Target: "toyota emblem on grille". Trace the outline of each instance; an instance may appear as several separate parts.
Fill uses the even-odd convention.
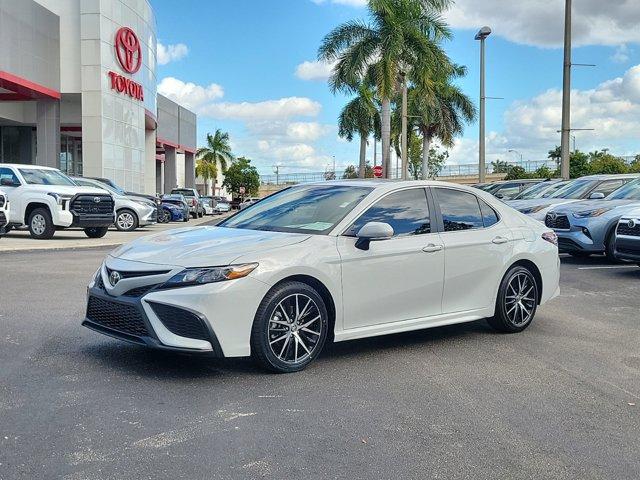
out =
[[[555,212],[551,212],[550,214],[549,212],[549,216],[550,220],[555,221],[557,218],[557,214]]]
[[[93,199],[94,203],[100,203],[101,201],[100,197],[94,197]]]
[[[631,219],[630,219],[627,224],[630,229],[634,229],[636,225],[636,224],[635,220]]]
[[[109,280],[110,283],[114,288],[116,285],[121,279],[122,278],[120,273],[116,271],[113,271],[110,273]]]

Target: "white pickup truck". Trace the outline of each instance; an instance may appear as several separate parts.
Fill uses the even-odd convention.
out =
[[[105,190],[79,186],[57,169],[32,165],[10,164],[0,164],[0,186],[11,202],[7,229],[24,225],[28,226],[32,239],[51,239],[57,229],[76,227],[84,229],[85,234],[91,238],[102,238],[107,232],[109,227],[114,221],[114,200]]]
[[[0,236],[5,233],[5,228],[8,223],[9,203],[7,194],[0,190]]]

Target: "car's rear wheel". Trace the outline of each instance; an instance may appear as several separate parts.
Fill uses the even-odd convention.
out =
[[[117,212],[116,220],[115,224],[117,229],[120,231],[125,231],[127,232],[135,230],[138,226],[138,219],[136,213],[128,209],[124,209]]]
[[[85,228],[84,231],[87,237],[92,238],[100,238],[104,237],[107,233],[108,231],[108,227],[92,227],[88,228]]]
[[[303,370],[320,354],[327,337],[329,322],[327,308],[321,296],[309,285],[294,281],[281,284],[270,291],[263,300],[255,316],[251,338],[251,347],[252,357],[263,367],[276,373],[288,373]]]
[[[48,209],[44,208],[35,208],[29,216],[28,223],[30,234],[32,238],[42,240],[51,239],[55,233],[55,226],[53,223],[51,215]]]
[[[522,266],[515,266],[508,271],[502,280],[497,297],[494,317],[490,318],[488,322],[495,330],[506,333],[512,333],[521,332],[529,326],[535,315],[538,303],[538,287],[536,279],[530,270]]]

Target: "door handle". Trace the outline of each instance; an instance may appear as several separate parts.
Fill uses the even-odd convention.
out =
[[[492,241],[492,243],[497,244],[503,244],[509,242],[509,239],[504,237],[498,236],[499,237],[495,237]]]
[[[443,250],[443,245],[440,245],[430,244],[422,248],[423,252],[432,253],[438,252],[442,250]]]

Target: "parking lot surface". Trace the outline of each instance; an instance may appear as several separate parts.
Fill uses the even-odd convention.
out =
[[[109,250],[89,250],[0,254],[0,478],[128,479],[133,478],[358,478],[442,478],[503,479],[521,478],[640,479],[640,318],[640,267],[609,265],[600,260],[562,259],[562,296],[540,309],[532,326],[520,335],[497,335],[481,322],[332,345],[306,372],[275,376],[256,369],[249,360],[217,360],[148,350],[104,337],[81,327],[86,283]]]

